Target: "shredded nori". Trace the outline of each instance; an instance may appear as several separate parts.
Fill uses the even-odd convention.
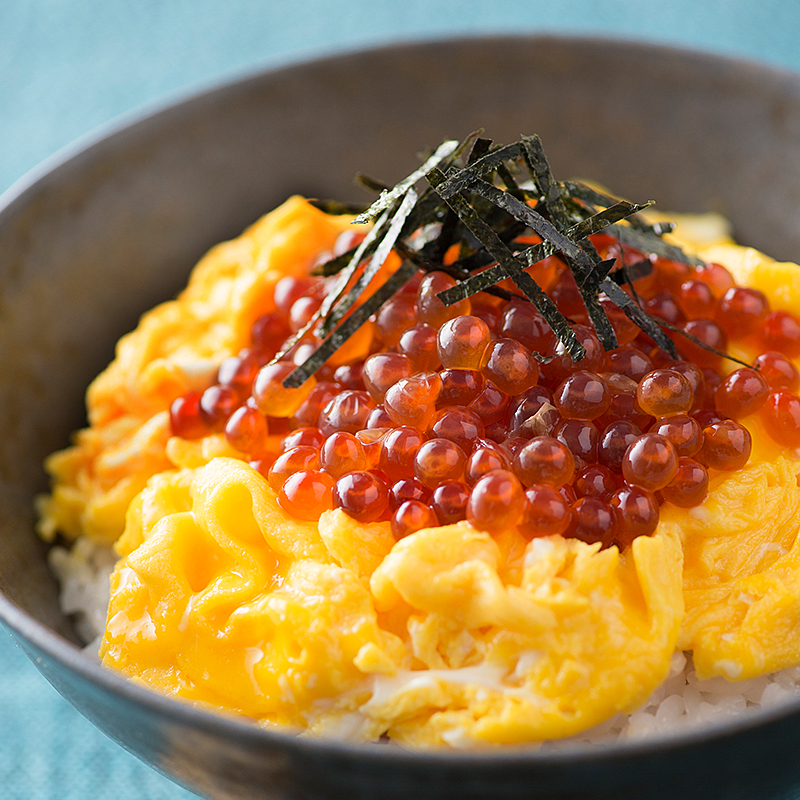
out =
[[[335,281],[316,316],[283,347],[274,360],[284,358],[293,345],[311,331],[323,340],[310,357],[284,380],[285,387],[298,387],[314,374],[380,307],[420,272],[445,271],[457,281],[456,285],[436,296],[447,306],[480,292],[533,303],[574,361],[580,361],[586,354],[569,321],[527,270],[549,256],[558,255],[571,273],[601,345],[607,350],[618,347],[614,330],[600,300],[606,297],[658,345],[677,359],[678,354],[666,328],[719,355],[743,364],[645,311],[633,283],[653,271],[653,259],[669,259],[695,266],[703,263],[661,237],[672,230],[671,223],[650,223],[640,214],[653,203],[632,203],[575,181],[556,181],[538,136],[527,136],[509,145],[496,146],[478,130],[459,142],[448,140],[423,159],[422,165],[393,187],[359,173],[355,182],[379,196],[370,206],[315,199],[312,205],[332,215],[354,214],[354,223],[374,223],[358,246],[315,267],[313,273]],[[403,264],[365,301],[360,301],[392,250],[401,257]],[[602,259],[588,237],[604,231],[618,240],[619,258]],[[644,254],[640,260],[627,265],[623,244]],[[509,278],[520,294],[497,285]],[[542,240],[531,245],[532,232]]]

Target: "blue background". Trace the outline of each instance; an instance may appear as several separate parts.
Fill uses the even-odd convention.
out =
[[[679,0],[651,3],[633,0],[363,0],[95,0],[0,0],[0,192],[56,150],[117,116],[256,68],[285,64],[319,55],[392,41],[450,36],[463,33],[544,32],[618,36],[677,44],[752,59],[800,72],[800,4],[785,0]],[[0,629],[0,795],[11,800],[177,800],[194,797],[147,768],[104,737],[57,695],[4,632]]]

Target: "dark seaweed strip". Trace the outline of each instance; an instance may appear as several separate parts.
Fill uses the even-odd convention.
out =
[[[464,190],[469,182],[475,178],[479,178],[495,170],[499,164],[506,160],[513,160],[519,158],[522,153],[522,146],[520,142],[505,146],[491,151],[467,167],[457,171],[451,175],[447,175],[439,192],[438,188],[436,193],[445,200],[455,194]]]
[[[457,194],[445,199],[467,227],[493,257],[506,268],[506,273],[541,313],[574,361],[580,361],[585,355],[585,349],[580,343],[565,318],[542,289],[523,269],[521,265],[495,232],[479,217],[463,197]],[[428,173],[427,180],[436,192],[446,179],[442,171],[435,168]]]
[[[332,258],[325,262],[314,267],[311,272],[312,275],[327,277],[338,273],[347,265],[355,253],[357,248],[353,247],[338,256]]]
[[[382,305],[401,289],[418,271],[414,264],[406,262],[372,295],[334,330],[301,365],[296,368],[283,382],[284,388],[296,388],[300,386],[320,368]]]
[[[331,216],[354,215],[361,213],[365,210],[366,206],[364,204],[346,203],[333,200],[310,199],[308,202],[312,206]]]
[[[326,296],[319,310],[313,315],[306,325],[287,340],[279,352],[275,355],[270,363],[274,363],[284,358],[291,348],[323,318],[328,316],[332,308],[339,299],[363,259],[372,251],[387,222],[391,217],[387,210],[379,218],[356,249],[345,267],[338,272],[339,277],[334,287]]]
[[[651,274],[653,270],[652,262],[646,259],[642,259],[630,265],[626,265],[610,274],[611,278],[619,284],[625,283],[630,284],[634,281]]]
[[[388,192],[391,187],[379,180],[358,171],[354,177],[354,182],[356,185],[369,191],[377,193]]]
[[[545,206],[550,216],[559,230],[565,230],[569,225],[569,220],[561,193],[561,189],[558,183],[554,178],[538,134],[530,137],[523,137],[522,141],[524,146],[523,155],[527,165],[542,195]]]
[[[378,199],[364,212],[355,218],[354,222],[361,223],[372,221],[381,213],[390,207],[399,199],[418,181],[424,177],[429,170],[437,166],[458,148],[460,142],[449,140],[441,144],[433,154],[420,167],[398,183],[390,190],[382,192]]]
[[[596,267],[591,255],[563,234],[552,224],[527,205],[511,195],[479,179],[473,179],[468,184],[469,188],[502,208],[517,219],[523,221],[543,237],[559,248],[570,262],[578,289],[592,324],[605,350],[617,349],[618,343],[613,328],[599,301],[597,294],[597,286],[587,282],[587,278]],[[599,262],[599,257],[594,253],[595,259]]]
[[[748,368],[754,368],[752,364],[739,359],[715,348],[703,342],[695,336],[664,320],[658,318],[654,320],[661,327],[672,331],[680,335],[698,345],[704,349],[721,357],[729,360]]]
[[[608,206],[617,202],[620,198],[594,189],[582,183],[569,181],[563,181],[560,185],[565,193],[572,198],[576,198],[591,206]],[[631,226],[645,233],[651,233],[659,237],[662,233],[660,224],[651,224],[641,217],[634,216],[629,219]]]
[[[615,226],[614,233],[624,243],[646,253],[651,253],[664,258],[695,266],[702,266],[703,262],[698,258],[688,255],[678,246],[669,244],[654,234],[645,233],[628,226]]]
[[[678,357],[674,344],[663,332],[656,321],[651,317],[636,303],[610,278],[607,278],[600,284],[600,288],[612,302],[626,314],[637,326],[654,340],[656,344],[677,359]]]
[[[466,165],[470,165],[487,154],[492,144],[492,140],[480,137],[475,140]]]
[[[372,257],[355,283],[350,290],[325,318],[320,327],[320,333],[323,337],[328,334],[336,323],[344,316],[365,290],[383,265],[398,239],[408,216],[416,204],[419,197],[413,188],[409,188],[400,206],[393,216],[388,229],[378,245]]]
[[[615,222],[645,207],[621,201],[613,206],[598,213],[567,230],[565,236],[572,240],[581,239],[605,229]],[[487,286],[497,283],[507,277],[502,266],[499,264],[468,278],[460,284],[438,295],[444,304],[452,304],[479,291],[485,291]],[[529,267],[560,250],[548,240],[528,248],[519,253],[518,258],[524,259]],[[491,257],[487,255],[484,264],[491,263]],[[466,264],[465,268],[472,270]],[[478,254],[470,258],[475,259]]]

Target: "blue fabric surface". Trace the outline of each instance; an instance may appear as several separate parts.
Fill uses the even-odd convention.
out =
[[[401,4],[384,0],[307,0],[293,4],[282,0],[95,0],[0,0],[0,192],[51,153],[98,125],[128,110],[251,68],[285,63],[321,54],[391,41],[491,32],[565,32],[590,35],[607,34],[660,41],[741,56],[800,71],[796,33],[800,28],[800,4],[776,0],[675,0],[667,4],[648,4],[635,0],[564,0],[550,4],[539,0],[406,0]],[[152,771],[104,737],[57,695],[4,631],[0,630],[0,796],[13,800],[176,800],[193,796]]]

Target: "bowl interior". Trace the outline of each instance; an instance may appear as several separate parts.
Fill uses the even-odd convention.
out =
[[[84,388],[112,357],[115,342],[147,308],[177,292],[198,256],[216,242],[232,236],[293,193],[362,201],[367,197],[351,181],[358,170],[392,183],[417,166],[419,152],[482,127],[495,142],[515,141],[521,133],[540,133],[556,176],[590,178],[637,202],[655,198],[662,209],[721,212],[731,219],[739,239],[784,260],[800,258],[800,78],[740,62],[700,54],[630,43],[538,37],[506,37],[401,45],[326,59],[249,77],[202,94],[114,131],[11,190],[0,205],[0,359],[4,377],[0,390],[0,589],[11,602],[0,607],[19,635],[45,643],[57,671],[71,671],[61,639],[42,637],[40,624],[75,642],[71,624],[58,609],[56,587],[45,566],[45,548],[33,534],[33,496],[47,487],[41,459],[67,443],[70,431],[82,425]],[[75,704],[87,702],[76,689]]]

